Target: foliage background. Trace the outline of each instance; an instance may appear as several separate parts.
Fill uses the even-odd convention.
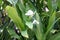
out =
[[[60,38],[60,3],[59,5],[60,0],[0,0],[0,40],[59,40]],[[30,10],[32,10],[33,13],[35,13],[33,16],[29,15],[31,16],[24,15]],[[33,23],[34,19],[38,21],[36,22],[33,24],[31,23]],[[36,23],[38,22],[39,24]]]

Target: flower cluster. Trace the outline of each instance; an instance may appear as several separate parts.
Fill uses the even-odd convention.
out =
[[[28,10],[26,14],[24,15],[33,17],[35,14],[32,10]],[[39,23],[35,18],[32,23],[35,24],[39,24]]]

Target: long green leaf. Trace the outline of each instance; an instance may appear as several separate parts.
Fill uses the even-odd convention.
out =
[[[37,26],[35,32],[35,33],[38,40],[43,40],[44,37],[42,36],[44,35],[43,32],[43,27],[39,16],[37,12],[36,15],[36,20],[40,23],[35,25]]]
[[[6,10],[7,12],[9,17],[12,19],[19,28],[21,30],[25,30],[24,24],[23,23],[20,17],[19,17],[17,12],[15,8],[8,6],[7,5]]]
[[[46,35],[48,34],[53,27],[55,23],[56,14],[55,10],[52,15],[49,19],[49,22],[48,23]]]
[[[5,8],[8,14],[8,15],[13,21],[20,30],[22,35],[26,37],[28,37],[26,29],[20,17],[19,17],[17,12],[15,8],[10,6],[8,6]],[[25,33],[25,34],[24,35],[24,33]]]

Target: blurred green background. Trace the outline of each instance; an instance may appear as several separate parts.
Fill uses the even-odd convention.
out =
[[[0,0],[0,40],[60,40],[60,0]]]

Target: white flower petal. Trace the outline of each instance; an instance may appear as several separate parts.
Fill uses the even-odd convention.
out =
[[[58,12],[60,12],[59,10]]]
[[[0,30],[0,32],[3,32],[3,30]]]
[[[17,32],[19,33],[19,29]]]
[[[17,26],[16,29],[18,29]]]
[[[40,22],[36,21],[37,24],[40,24],[38,23]]]
[[[39,24],[39,23],[36,19],[35,21],[34,19],[33,24]]]
[[[51,33],[55,33],[57,30],[52,29],[51,32]]]
[[[1,11],[3,9],[1,6]]]
[[[25,15],[29,16],[33,16],[34,14],[35,13],[31,10],[28,10],[26,14]]]
[[[49,12],[49,9],[47,7],[45,8],[46,12]]]

